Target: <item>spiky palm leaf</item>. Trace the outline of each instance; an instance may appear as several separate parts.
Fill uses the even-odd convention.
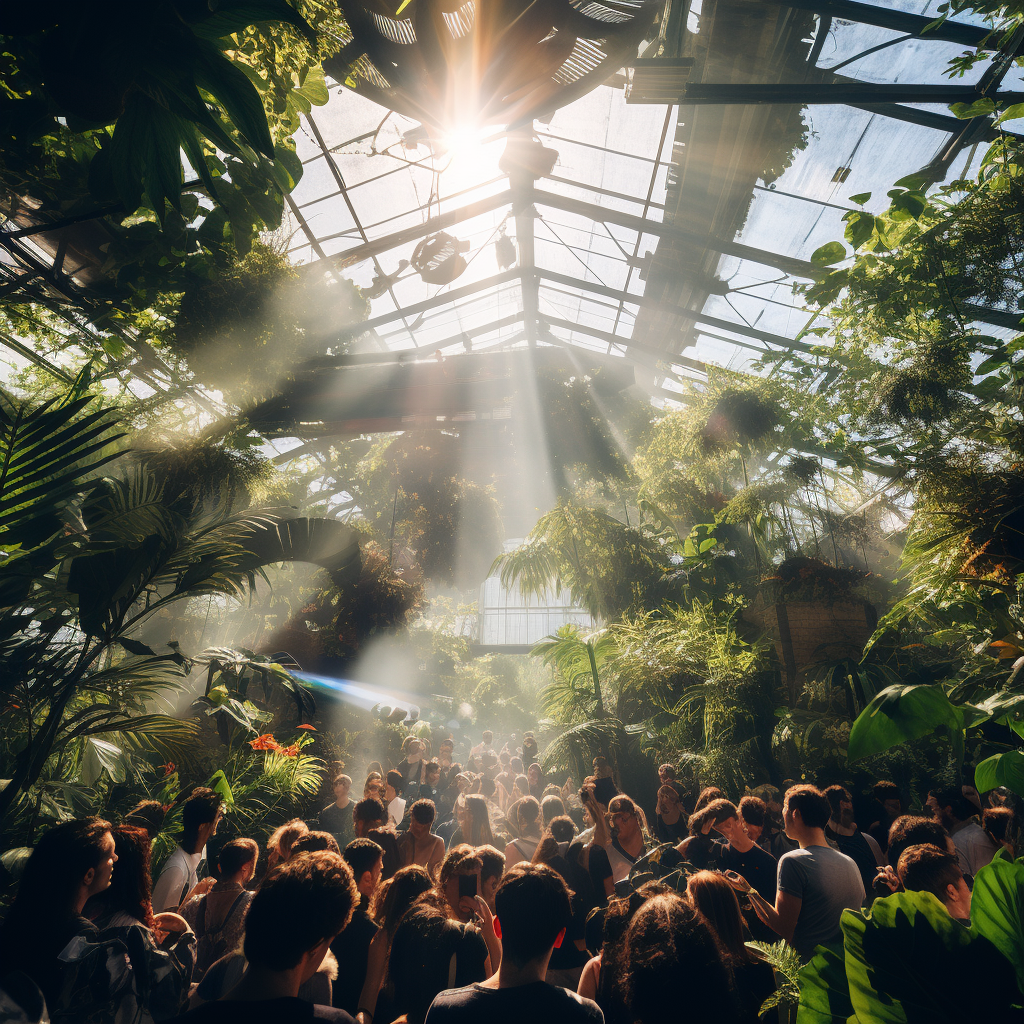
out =
[[[107,409],[85,411],[94,399],[85,392],[90,380],[86,369],[66,395],[35,406],[0,391],[0,546],[32,547],[50,538],[61,529],[61,513],[81,488],[86,475],[120,455],[109,449],[125,432],[115,433],[116,413]]]

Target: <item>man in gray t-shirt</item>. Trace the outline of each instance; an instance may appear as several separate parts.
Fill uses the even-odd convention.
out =
[[[831,811],[828,799],[814,786],[802,785],[787,791],[783,812],[786,835],[799,844],[799,849],[787,852],[779,859],[776,902],[773,906],[747,887],[747,883],[738,876],[730,880],[735,887],[749,893],[752,905],[761,920],[795,948],[803,960],[809,960],[817,944],[830,944],[842,941],[841,919],[844,909],[858,910],[863,903],[865,892],[859,869],[852,859],[828,846],[824,833]]]
[[[840,920],[844,909],[860,909],[865,897],[863,881],[856,863],[849,857],[826,845],[813,845],[785,853],[778,863],[778,891],[802,900],[791,941],[803,960],[809,959],[818,944],[831,944],[843,941]]]

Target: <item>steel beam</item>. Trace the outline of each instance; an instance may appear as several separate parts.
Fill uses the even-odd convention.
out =
[[[755,339],[767,345],[775,345],[783,349],[810,352],[813,346],[790,338],[711,316],[702,312],[669,304],[659,300],[628,293],[546,270],[537,270],[541,282],[546,281],[604,296],[615,301],[650,309],[699,324],[704,324]]]
[[[679,100],[680,105],[738,104],[790,104],[797,105],[826,104],[904,103],[941,103],[972,102],[982,97],[975,87],[941,84],[910,84],[888,83],[880,84],[859,82],[855,83],[690,83],[685,87]],[[989,97],[998,103],[1010,105],[1024,101],[1024,92],[1010,91],[993,94]]]
[[[779,5],[801,10],[807,10],[830,17],[872,25],[920,37],[927,40],[946,41],[974,47],[980,46],[992,37],[992,31],[986,28],[948,20],[935,26],[935,19],[898,10],[885,3],[876,5],[844,0],[778,0]],[[997,44],[992,42],[986,48],[995,49]]]
[[[472,295],[519,279],[521,275],[520,269],[515,267],[475,283],[445,292],[423,301],[399,308],[366,321],[355,324],[336,332],[327,339],[328,344],[341,342],[375,329],[384,324],[436,308]]]
[[[660,349],[586,325],[575,323],[558,318],[545,316],[541,319],[547,326],[585,334],[610,345],[620,346],[651,356],[667,365],[683,367],[702,373],[707,373],[707,364],[701,361]]]

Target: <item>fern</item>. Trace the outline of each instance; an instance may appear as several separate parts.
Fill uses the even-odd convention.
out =
[[[797,1007],[799,1000],[799,986],[798,977],[802,965],[797,951],[784,940],[773,943],[758,941],[747,942],[746,946],[759,954],[763,960],[771,966],[775,975],[776,989],[764,1002],[759,1011],[759,1017],[763,1017],[773,1009],[780,1008],[780,1016],[785,1017],[791,1009]]]

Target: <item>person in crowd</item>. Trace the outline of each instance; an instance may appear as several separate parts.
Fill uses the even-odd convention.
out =
[[[363,798],[367,798],[372,794],[383,789],[383,775],[378,771],[372,770],[367,773],[366,779],[364,783]],[[383,796],[382,791],[379,795]]]
[[[695,803],[693,813],[696,814],[714,800],[725,799],[725,795],[719,787],[710,786],[701,790]]]
[[[405,815],[406,801],[402,796],[405,788],[405,781],[401,773],[396,770],[392,770],[387,773],[385,785],[385,803],[388,813],[388,822],[392,827],[397,828],[403,820]]]
[[[867,831],[876,841],[880,849],[885,853],[888,845],[888,835],[889,829],[893,822],[904,813],[903,802],[898,788],[892,781],[882,780],[875,783],[871,791],[871,796],[877,811],[876,818],[869,827]]]
[[[514,757],[511,766],[512,770],[522,773],[524,766],[537,762],[539,759],[539,747],[532,731],[528,731],[524,733],[521,751],[520,763],[517,768]]]
[[[543,794],[545,784],[545,779],[542,768],[538,762],[530,765],[527,771],[527,778],[529,790],[529,794],[539,801]]]
[[[391,878],[401,865],[401,856],[398,845],[398,835],[394,828],[388,821],[388,816],[384,804],[376,798],[367,798],[357,803],[353,811],[355,831],[357,838],[368,838],[377,844],[383,851],[383,869],[382,878]]]
[[[554,948],[560,944],[571,921],[570,898],[564,879],[545,865],[518,864],[507,870],[496,892],[497,920],[502,938],[502,956],[497,973],[484,982],[441,992],[436,996],[427,1013],[426,1024],[453,1024],[486,1021],[496,1024],[520,1024],[525,1020],[603,1023],[603,1015],[595,1003],[545,981],[548,965]]]
[[[41,837],[28,860],[15,897],[0,928],[0,976],[17,971],[26,975],[41,989],[51,1016],[66,1012],[71,1008],[67,995],[70,967],[63,955],[74,944],[80,948],[97,941],[99,932],[82,913],[88,900],[109,887],[117,858],[115,841],[109,822],[96,817],[58,823]],[[107,978],[100,978],[98,988],[105,995],[108,991]]]
[[[354,802],[349,798],[353,780],[346,774],[338,774],[333,781],[334,802],[323,809],[318,816],[319,828],[333,835],[341,850],[355,837],[353,815]]]
[[[476,848],[476,856],[481,860],[480,887],[480,895],[493,914],[495,910],[494,900],[497,887],[500,881],[506,866],[506,856],[492,846],[486,845]]]
[[[977,809],[963,794],[959,788],[952,788],[930,791],[926,802],[927,806],[952,838],[961,869],[966,874],[975,876],[980,869],[991,861],[998,848],[997,844],[974,819]]]
[[[603,834],[600,840],[595,833],[595,842],[599,842],[605,856],[608,874],[604,873],[604,866],[600,864],[600,871],[607,892],[606,880],[610,875],[613,885],[627,879],[634,864],[647,851],[642,828],[642,820],[639,808],[630,797],[623,795],[613,797],[608,807],[608,815],[614,835]],[[599,856],[596,847],[591,853],[590,861],[592,873],[595,865],[595,855]]]
[[[332,1004],[353,1015],[357,1012],[359,999],[366,979],[370,946],[378,927],[369,914],[370,903],[381,880],[383,865],[383,850],[370,839],[360,838],[350,842],[341,856],[350,868],[358,895],[349,923],[342,932],[332,940],[331,949],[339,964],[339,976],[333,987]]]
[[[459,825],[458,831],[454,833],[451,839],[450,849],[463,843],[473,846],[496,845],[491,828],[489,812],[486,800],[478,794],[465,794],[456,805],[456,814]]]
[[[267,842],[267,868],[268,872],[280,864],[285,863],[289,858],[293,843],[302,835],[308,831],[307,823],[297,818],[284,823],[272,832]]]
[[[904,850],[913,845],[930,844],[955,855],[956,849],[948,833],[939,821],[934,818],[914,815],[901,815],[890,826],[887,856],[890,865],[895,869]]]
[[[697,867],[709,867],[737,873],[753,886],[765,901],[775,903],[777,863],[774,858],[751,839],[735,805],[723,798],[717,798],[691,817],[689,823],[693,835],[679,846],[680,852]],[[719,832],[725,842],[711,840],[711,831]]]
[[[482,757],[486,753],[495,754],[493,747],[493,732],[490,730],[484,730],[482,734],[482,741],[471,749],[470,754],[471,757]]]
[[[763,800],[751,795],[745,795],[737,805],[739,813],[748,834],[752,840],[760,845],[760,839],[765,829],[768,812],[767,806]]]
[[[799,843],[799,849],[783,855],[778,864],[777,898],[774,906],[765,901],[749,883],[738,876],[727,876],[736,889],[749,893],[755,910],[762,921],[793,946],[806,962],[818,944],[829,945],[842,941],[840,918],[844,909],[859,909],[864,901],[865,893],[859,870],[851,859],[828,845],[824,832],[831,813],[828,801],[821,791],[809,784],[791,787],[785,796],[783,819],[788,836]]]
[[[983,812],[982,825],[989,837],[1000,847],[1004,848],[1011,860],[1015,859],[1015,847],[1012,841],[1014,817],[1013,811],[1007,806],[999,806],[986,808]]]
[[[547,826],[555,840],[560,844],[565,847],[572,843],[576,836],[576,827],[571,817],[567,815],[561,815],[551,820]]]
[[[122,1014],[142,1002],[151,1015],[161,1019],[177,1014],[187,996],[196,958],[196,938],[185,920],[177,914],[169,913],[154,916],[151,903],[150,840],[145,829],[126,824],[112,828],[117,868],[111,873],[109,886],[89,899],[82,913],[102,932],[103,942],[83,944],[75,955],[61,954],[67,965],[66,971],[75,976],[66,989],[69,993],[86,987],[91,992],[96,981],[111,982],[120,990],[109,1008],[116,1005]],[[121,939],[134,979],[130,995],[107,970],[108,958],[116,958],[122,951],[113,938]],[[68,1000],[68,1006],[78,1007],[78,996]]]
[[[152,899],[154,912],[176,911],[186,896],[198,882],[200,865],[206,856],[206,843],[216,832],[223,815],[223,801],[219,794],[208,788],[200,787],[193,790],[184,803],[182,811],[183,837],[168,858],[153,889]]]
[[[542,823],[543,827],[547,828],[551,821],[557,817],[562,817],[566,815],[566,810],[564,802],[561,796],[549,793],[543,797],[541,801]]]
[[[320,852],[325,851],[340,854],[341,850],[335,838],[331,833],[320,830],[309,830],[293,842],[288,860],[302,853]]]
[[[825,829],[826,838],[840,851],[854,860],[860,870],[866,893],[870,895],[874,878],[879,868],[885,864],[885,858],[876,840],[870,835],[860,831],[854,819],[853,797],[845,787],[835,784],[826,788],[824,792],[831,809],[830,819]]]
[[[378,1013],[378,1001],[384,981],[389,952],[400,920],[418,898],[432,889],[434,882],[430,874],[420,865],[414,864],[402,868],[387,882],[378,891],[373,904],[372,915],[378,928],[369,945],[365,982],[359,995],[357,1020],[367,1024],[375,1018],[393,1020],[389,1007],[379,1007],[384,1012]]]
[[[514,780],[514,774],[511,770],[511,764],[512,756],[506,746],[499,754],[499,761],[500,769],[498,773],[495,777],[495,783],[500,786],[507,792],[511,791]]]
[[[254,840],[246,838],[232,839],[221,849],[217,864],[217,882],[208,892],[190,897],[181,907],[181,915],[195,933],[197,938],[196,961],[193,982],[199,982],[215,961],[238,948],[243,936],[245,918],[254,894],[245,888],[254,875],[259,854],[259,846]]]
[[[516,828],[519,838],[509,843],[505,849],[505,861],[508,868],[520,861],[531,861],[541,838],[542,829],[541,816],[541,806],[537,799],[531,796],[518,802],[516,806]]]
[[[443,990],[484,980],[490,973],[488,951],[479,929],[473,925],[454,921],[441,910],[428,902],[425,895],[401,919],[392,942],[381,1000],[387,1000],[391,1014],[397,1014],[396,1022],[407,1024],[422,1024],[435,997]]]
[[[351,869],[341,857],[331,852],[305,853],[272,870],[253,899],[245,921],[244,953],[248,965],[240,981],[219,1000],[198,1007],[177,1018],[177,1024],[246,1024],[264,1021],[286,1023],[315,1020],[352,1024],[352,1017],[343,1010],[323,1005],[313,1006],[299,998],[300,987],[314,976],[336,937],[345,929],[358,898]]]
[[[700,871],[687,878],[687,898],[712,927],[727,956],[743,1006],[742,1019],[750,1024],[757,1024],[761,1007],[776,987],[772,968],[756,953],[745,945],[745,924],[734,889],[721,874],[710,871]]]
[[[160,801],[152,799],[147,799],[139,802],[124,817],[124,824],[142,828],[147,832],[151,842],[159,833],[162,829],[166,813]]]
[[[428,799],[434,802],[438,815],[439,820],[445,820],[451,811],[451,806],[442,799],[441,780],[441,767],[437,761],[429,761],[424,764],[424,780],[417,790],[417,799]]]
[[[482,859],[478,852],[468,845],[454,847],[446,856],[441,868],[435,891],[441,905],[452,919],[464,923],[477,923],[489,952],[489,964],[497,964],[501,958],[501,946],[493,926],[493,913],[482,896]]]
[[[662,893],[647,900],[631,919],[625,941],[625,990],[631,1020],[638,1024],[656,1024],[680,1018],[681,1005],[685,1007],[685,1020],[726,1024],[740,1020],[740,1009],[730,967],[710,925],[688,902],[675,893]]]
[[[677,774],[675,766],[669,763],[664,763],[658,767],[659,783],[659,790],[663,787],[667,786],[672,788],[676,793],[680,804],[683,798],[683,788],[677,780]]]
[[[400,836],[398,842],[401,864],[405,866],[416,864],[426,868],[432,878],[436,878],[445,852],[444,841],[437,836],[432,834],[431,830],[435,817],[435,806],[431,800],[422,799],[415,802],[410,809],[409,829]]]
[[[655,822],[655,833],[661,843],[671,843],[676,844],[685,839],[687,835],[687,819],[677,790],[673,785],[664,784],[658,789]],[[662,768],[671,767],[663,765]]]
[[[952,917],[969,926],[972,893],[966,882],[956,855],[946,852],[931,844],[923,844],[909,847],[902,852],[897,865],[897,875],[906,891],[923,891],[931,893],[940,901]]]
[[[403,791],[412,794],[413,799],[424,779],[424,768],[426,763],[424,756],[426,747],[423,741],[415,737],[409,737],[406,744],[406,751],[404,759],[398,764],[398,770],[403,778]]]
[[[754,789],[751,794],[762,801],[766,808],[766,815],[761,834],[756,841],[764,849],[778,859],[785,853],[798,848],[797,844],[786,835],[782,816],[783,796],[779,789],[769,784],[765,784]]]

